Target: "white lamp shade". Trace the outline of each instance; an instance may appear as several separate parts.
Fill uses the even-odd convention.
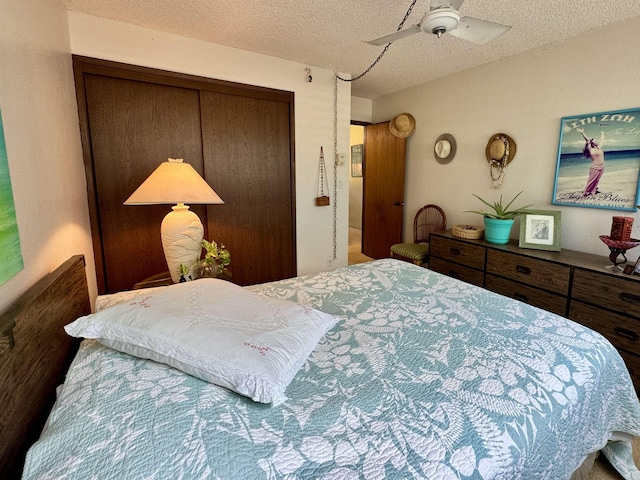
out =
[[[183,159],[170,159],[166,162],[163,162],[133,193],[123,204],[128,205],[176,204],[180,203],[191,204],[221,204],[225,203],[189,163],[183,163]]]
[[[184,203],[197,204],[221,204],[225,203],[189,163],[183,163],[182,159],[171,159],[161,164],[136,190],[123,204],[130,205],[176,204],[163,220],[161,227],[162,244],[170,274],[175,284],[180,280],[180,264],[191,268],[200,258],[204,229],[199,217]]]

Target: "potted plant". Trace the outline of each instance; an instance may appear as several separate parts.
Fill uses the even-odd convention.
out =
[[[204,259],[201,262],[199,273],[199,277],[216,277],[230,264],[230,254],[223,244],[218,245],[214,240],[210,242],[203,239],[202,242],[202,246],[206,252]]]
[[[473,195],[486,205],[492,209],[492,211],[469,211],[467,212],[480,214],[484,217],[485,231],[485,238],[487,242],[499,244],[504,244],[508,243],[512,226],[516,217],[526,213],[531,205],[510,210],[511,204],[524,192],[520,192],[510,201],[504,206],[501,194],[499,201],[491,203],[474,194]]]
[[[214,278],[219,276],[230,263],[230,254],[223,244],[218,245],[214,240],[210,242],[203,238],[201,244],[205,251],[205,257],[197,261],[190,267],[180,264],[180,282],[198,279],[199,278]]]

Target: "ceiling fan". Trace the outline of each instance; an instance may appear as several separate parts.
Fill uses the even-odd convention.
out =
[[[445,33],[479,44],[485,44],[507,32],[512,27],[468,16],[461,16],[458,10],[465,0],[431,0],[430,11],[426,13],[419,23],[405,29],[365,42],[373,45],[380,46],[419,32],[432,33],[439,38]]]

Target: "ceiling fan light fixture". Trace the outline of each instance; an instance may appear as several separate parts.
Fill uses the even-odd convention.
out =
[[[406,14],[403,21],[396,32],[366,42],[372,45],[378,46],[387,45],[381,56],[392,42],[421,32],[432,34],[440,38],[443,34],[448,33],[453,36],[481,45],[485,44],[499,37],[511,29],[511,27],[493,22],[468,16],[461,16],[458,9],[465,0],[430,0],[430,11],[424,15],[419,23],[403,29],[402,26],[410,13],[416,1],[414,0]],[[378,61],[382,57],[378,57],[374,64]]]
[[[443,34],[457,28],[461,17],[457,11],[450,9],[443,9],[445,8],[432,11],[428,14],[420,26],[421,30],[428,33],[433,33],[439,37]]]

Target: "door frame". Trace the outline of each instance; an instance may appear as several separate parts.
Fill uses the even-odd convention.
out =
[[[364,168],[366,161],[366,150],[363,148],[366,143],[366,130],[367,126],[372,124],[372,122],[367,122],[361,121],[351,120],[349,125],[359,126],[363,127],[363,140],[362,163],[362,182],[361,195],[360,228],[362,232],[362,228],[364,216],[364,186],[365,168]],[[351,165],[349,165],[349,169],[351,169]],[[349,175],[351,175],[351,171],[349,171]],[[362,244],[362,237],[361,242]]]

